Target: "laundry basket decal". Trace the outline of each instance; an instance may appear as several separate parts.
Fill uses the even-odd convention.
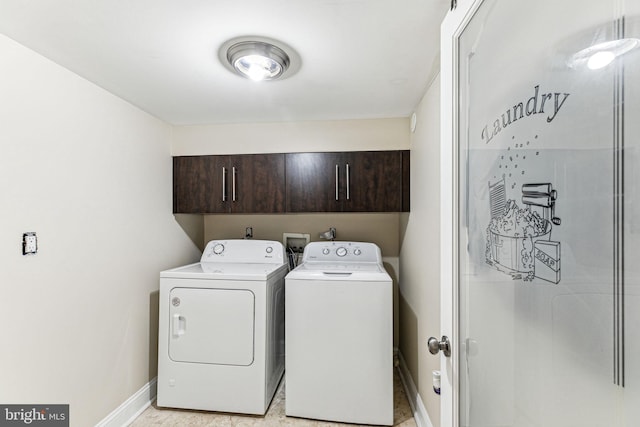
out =
[[[486,262],[501,271],[510,275],[515,279],[530,281],[536,277],[551,283],[560,283],[560,242],[551,242],[551,232],[554,225],[560,225],[561,220],[555,216],[555,202],[558,196],[550,183],[526,184],[522,185],[522,208],[514,199],[506,200],[505,177],[494,183],[489,183],[489,194],[491,219],[486,231],[487,238],[486,251]]]

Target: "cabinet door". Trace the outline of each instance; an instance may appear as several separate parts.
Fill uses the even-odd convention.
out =
[[[402,212],[409,212],[410,210],[410,151],[408,150],[403,150],[402,152]]]
[[[173,213],[217,213],[229,211],[229,204],[223,198],[229,199],[225,186],[229,176],[227,168],[228,156],[187,156],[173,158]]]
[[[348,177],[345,170],[346,192],[343,211],[351,212],[398,212],[403,210],[403,164],[401,151],[381,151],[377,152],[351,152],[346,160],[345,169],[348,169]]]
[[[287,212],[334,212],[341,211],[344,187],[341,176],[344,177],[344,153],[293,153],[286,155],[286,200]]]
[[[231,213],[281,213],[285,211],[285,165],[284,154],[251,154],[230,156],[229,166],[230,174],[229,190]]]

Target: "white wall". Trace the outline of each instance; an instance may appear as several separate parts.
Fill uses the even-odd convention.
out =
[[[7,38],[0,35],[0,193],[3,211],[0,223],[0,264],[2,269],[0,308],[3,320],[3,343],[0,355],[0,403],[70,403],[71,426],[93,426],[156,375],[156,339],[158,271],[195,260],[200,252],[171,215],[171,128],[165,124]],[[37,231],[40,252],[30,256],[21,255],[22,232]]]
[[[400,311],[400,351],[407,364],[432,424],[436,427],[440,426],[440,399],[432,390],[432,371],[439,369],[439,357],[433,356],[427,350],[426,343],[429,336],[440,337],[440,283],[439,274],[440,256],[439,252],[440,172],[439,156],[440,134],[440,78],[438,77],[431,85],[416,110],[417,122],[416,130],[411,139],[411,212],[403,217],[403,226],[400,253],[400,295],[399,299]]]

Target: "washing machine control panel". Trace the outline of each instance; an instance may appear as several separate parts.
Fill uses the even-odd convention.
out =
[[[286,257],[282,243],[275,241],[240,239],[234,240],[231,239],[227,240],[215,240],[208,243],[201,257],[201,262],[213,263],[217,262],[234,263],[232,262],[253,263],[285,263]]]
[[[305,248],[303,258],[303,262],[310,261],[320,261],[325,262],[338,261],[342,262],[346,261],[351,262],[382,262],[381,252],[378,246],[372,243],[360,242],[340,242],[335,241],[331,242],[311,242]]]

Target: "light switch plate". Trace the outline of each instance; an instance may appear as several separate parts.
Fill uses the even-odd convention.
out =
[[[36,254],[38,249],[37,246],[37,237],[35,232],[28,232],[23,234],[23,255]]]

